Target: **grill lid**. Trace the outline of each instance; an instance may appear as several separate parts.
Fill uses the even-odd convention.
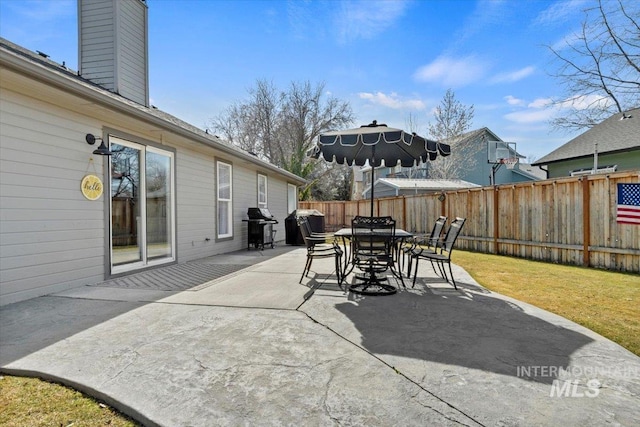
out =
[[[262,208],[250,207],[247,212],[248,218],[254,220],[275,220],[274,216],[273,216],[267,208]]]

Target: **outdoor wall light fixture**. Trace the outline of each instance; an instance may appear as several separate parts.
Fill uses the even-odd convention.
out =
[[[92,134],[86,134],[85,138],[86,142],[90,145],[94,145],[96,141],[96,140],[100,140],[101,142],[100,146],[95,150],[94,149],[93,154],[100,155],[109,156],[113,154],[105,144],[104,140],[100,137],[96,137]]]

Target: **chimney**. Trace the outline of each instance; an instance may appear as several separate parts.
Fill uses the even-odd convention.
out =
[[[149,106],[148,57],[147,41],[148,35],[147,25],[148,7],[144,0],[78,0],[79,40],[79,71],[81,76],[113,92],[142,105]]]

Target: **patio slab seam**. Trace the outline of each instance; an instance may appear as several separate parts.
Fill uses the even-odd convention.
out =
[[[388,363],[387,361],[368,350],[359,344],[350,340],[333,329],[329,326],[314,318],[299,308],[296,310],[302,313],[313,322],[323,327],[342,340],[354,346],[378,361],[426,393],[469,419],[478,425],[485,427],[482,423],[463,411],[427,389],[394,366]],[[437,408],[425,405],[430,409],[440,414],[445,418],[451,421],[456,421],[450,418],[445,414],[439,411]]]

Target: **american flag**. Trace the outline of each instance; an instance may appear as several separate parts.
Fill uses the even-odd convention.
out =
[[[617,184],[617,213],[616,220],[618,223],[629,224],[640,224],[640,184]]]

